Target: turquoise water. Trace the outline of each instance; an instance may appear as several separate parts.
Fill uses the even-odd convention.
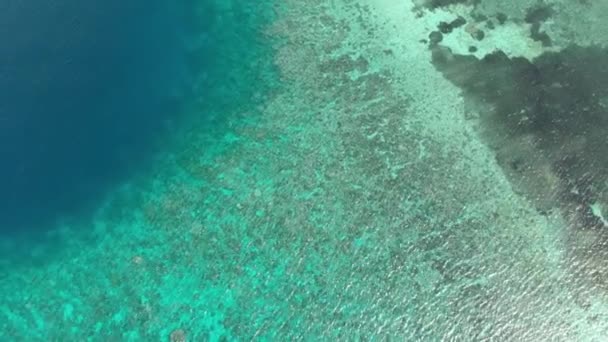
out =
[[[12,2],[3,5],[8,18],[0,33],[3,38],[0,116],[1,187],[0,216],[0,341],[343,341],[366,340],[445,341],[603,341],[608,334],[605,271],[607,266],[606,239],[606,93],[604,5],[600,3],[456,1],[329,1],[240,3],[235,1],[190,0],[177,6],[160,1],[124,4],[114,1],[93,5],[64,1],[40,7]]]

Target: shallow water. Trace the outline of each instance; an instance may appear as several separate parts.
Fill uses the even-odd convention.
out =
[[[602,63],[606,50],[606,5],[598,2],[472,1],[265,1],[248,4],[234,1],[193,0],[178,6],[161,0],[124,4],[114,0],[94,5],[65,1],[34,5],[17,2],[3,3],[0,54],[0,150],[4,164],[0,171],[0,341],[238,341],[242,340],[571,341],[601,341],[608,335],[606,290],[608,207],[606,144],[606,71]]]

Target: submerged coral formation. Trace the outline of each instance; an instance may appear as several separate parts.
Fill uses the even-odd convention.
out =
[[[583,29],[570,21],[571,11],[590,11],[590,5],[545,1],[552,11],[540,11],[536,1],[491,2],[487,1],[290,1],[249,5],[229,1],[217,9],[217,23],[228,53],[222,82],[201,72],[199,82],[217,87],[188,106],[190,120],[181,127],[149,173],[119,188],[90,222],[90,235],[68,220],[50,237],[63,242],[56,248],[43,243],[18,265],[6,257],[1,270],[0,340],[159,340],[182,341],[282,340],[533,341],[598,341],[607,334],[605,226],[606,208],[605,111],[605,72],[601,61],[606,52],[595,38],[571,42]],[[225,28],[245,24],[236,34]]]

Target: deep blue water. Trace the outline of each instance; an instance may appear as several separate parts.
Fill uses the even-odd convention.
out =
[[[189,68],[184,38],[192,28],[187,26],[184,13],[188,13],[185,2],[161,0],[115,0],[93,1],[71,0],[39,0],[35,1],[3,1],[0,6],[0,232],[5,235],[34,227],[43,227],[62,216],[76,215],[81,211],[99,204],[108,188],[142,168],[154,153],[167,121],[176,120],[180,105],[187,96]]]

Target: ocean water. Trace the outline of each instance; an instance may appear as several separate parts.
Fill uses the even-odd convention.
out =
[[[0,9],[0,341],[604,341],[608,333],[607,271],[608,267],[608,191],[607,126],[608,70],[602,62],[606,55],[608,6],[601,2],[456,0],[452,1],[243,1],[221,0],[98,2],[64,0],[39,2],[5,1]]]
[[[0,154],[3,165],[0,172],[0,225],[2,234],[14,235],[17,231],[43,229],[63,215],[77,215],[98,205],[108,188],[138,170],[154,152],[158,140],[164,133],[167,120],[175,120],[188,89],[188,67],[185,60],[186,50],[182,41],[188,32],[183,19],[186,5],[175,5],[162,1],[131,2],[113,1],[96,4],[67,0],[30,3],[9,1],[2,4],[1,52],[2,78],[0,94],[1,109]]]

